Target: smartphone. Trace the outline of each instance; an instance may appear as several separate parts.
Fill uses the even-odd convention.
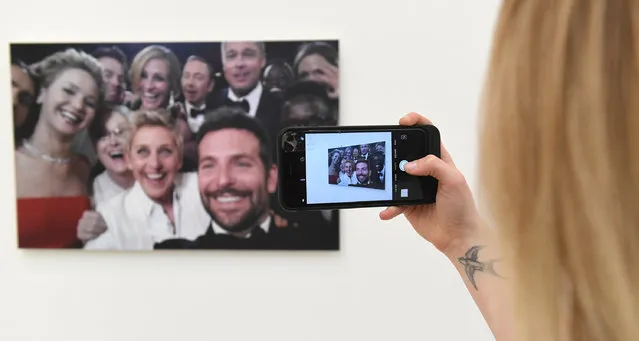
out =
[[[404,171],[404,165],[411,161],[422,158],[430,154],[440,157],[440,132],[434,125],[412,126],[397,126],[342,126],[320,127],[291,127],[282,129],[278,135],[277,150],[278,177],[279,181],[278,196],[281,207],[289,211],[340,209],[410,205],[435,203],[438,181],[431,176],[412,176]]]

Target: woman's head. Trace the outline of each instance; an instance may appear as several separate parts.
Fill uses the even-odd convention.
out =
[[[38,63],[31,66],[30,70],[41,86],[41,90],[37,98],[37,102],[40,106],[39,124],[44,123],[58,135],[71,136],[92,124],[96,115],[102,112],[104,100],[104,85],[101,66],[97,60],[88,54],[74,49],[68,49],[49,56]]]
[[[147,195],[154,201],[161,201],[170,200],[176,176],[182,166],[183,144],[181,136],[176,127],[177,116],[162,108],[157,110],[142,110],[131,113],[132,129],[127,155],[127,160],[135,178],[140,184]]]
[[[352,159],[352,149],[351,147],[347,147],[345,148],[344,157],[345,159],[350,160]]]
[[[570,340],[639,340],[639,298],[639,269],[634,261],[639,258],[639,211],[636,206],[639,190],[639,102],[635,97],[639,90],[639,3],[632,1],[505,1],[497,24],[485,96],[481,137],[481,181],[490,219],[503,234],[509,254],[505,259],[511,262],[522,335],[518,340],[558,340],[561,329],[571,334]],[[571,324],[559,313],[564,307],[572,315]]]
[[[151,110],[168,107],[171,95],[178,96],[181,92],[181,87],[180,83],[181,75],[181,67],[179,61],[173,52],[169,49],[163,46],[157,45],[151,45],[140,51],[134,58],[131,64],[130,75],[133,90],[140,99],[142,109]]]
[[[106,170],[114,174],[122,175],[130,172],[125,158],[125,154],[128,149],[128,144],[132,128],[131,122],[129,116],[130,114],[128,108],[121,106],[116,106],[111,108],[106,112],[100,132],[96,137],[95,149],[99,160]]]
[[[299,80],[307,80],[319,82],[328,86],[328,93],[331,98],[339,98],[339,77],[338,54],[336,49],[332,46],[326,43],[320,42],[314,42],[305,44],[300,47],[294,61],[294,69],[297,74]]]
[[[330,157],[330,161],[329,159],[331,165],[335,165],[337,168],[340,164],[341,158],[341,153],[339,150],[335,150],[331,153]]]
[[[353,147],[352,150],[351,155],[352,153],[352,158],[353,160],[357,160],[359,158],[360,152],[359,148],[357,147]]]
[[[341,167],[341,171],[347,175],[350,176],[352,175],[354,166],[353,163],[353,161],[348,159],[344,159],[342,162]]]

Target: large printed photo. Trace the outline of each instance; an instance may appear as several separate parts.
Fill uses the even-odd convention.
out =
[[[226,41],[222,42],[182,43],[10,44],[16,177],[18,248],[28,248],[136,251],[168,249],[339,250],[339,219],[337,211],[285,212],[277,201],[276,137],[281,128],[290,126],[337,125],[339,120],[339,63],[337,41]]]

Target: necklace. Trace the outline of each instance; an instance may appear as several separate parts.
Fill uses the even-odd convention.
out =
[[[49,162],[55,163],[58,164],[67,164],[71,161],[71,157],[63,158],[57,158],[43,152],[42,152],[32,145],[25,139],[23,141],[23,145],[32,153],[36,155]]]

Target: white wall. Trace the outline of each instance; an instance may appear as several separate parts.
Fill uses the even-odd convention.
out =
[[[454,268],[426,242],[420,239],[403,219],[385,223],[378,221],[379,208],[342,212],[342,252],[330,253],[207,252],[128,254],[92,254],[76,252],[23,252],[16,250],[13,168],[5,165],[0,182],[3,204],[0,208],[3,224],[0,230],[0,340],[23,341],[120,340],[368,340],[494,340]],[[314,1],[202,1],[202,8],[187,8],[184,1],[162,4],[155,11],[140,1],[123,0],[94,2],[63,0],[46,2],[12,1],[0,13],[0,80],[0,96],[5,119],[10,116],[8,41],[154,41],[187,40],[340,38],[341,42],[341,124],[393,124],[407,111],[424,112],[438,125],[455,160],[475,189],[476,112],[498,0],[395,0],[376,7],[369,1],[356,5],[355,1],[336,0]],[[0,150],[0,164],[12,166],[11,129],[7,119],[0,127],[5,147]]]

